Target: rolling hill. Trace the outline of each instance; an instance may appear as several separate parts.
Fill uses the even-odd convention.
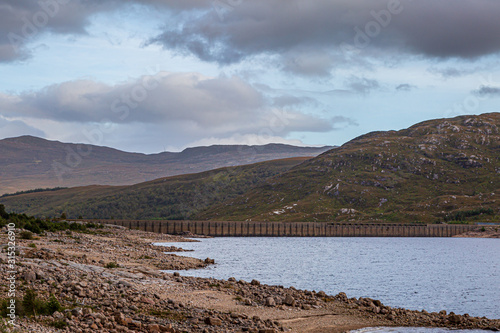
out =
[[[46,217],[59,217],[63,212],[70,218],[77,218],[81,215],[86,218],[148,219],[187,219],[200,210],[221,201],[231,199],[257,185],[266,179],[281,173],[309,158],[301,157],[262,162],[250,165],[222,168],[201,173],[175,176],[155,180],[130,186],[88,186],[4,196],[0,198],[0,203],[5,205],[8,211]]]
[[[303,163],[280,175],[269,179],[255,188],[238,197],[211,207],[197,215],[197,219],[280,221],[342,221],[415,222],[471,221],[475,220],[500,221],[500,113],[490,113],[477,116],[462,116],[451,119],[442,119],[426,121],[399,131],[375,132],[361,136],[336,149],[329,151]]]
[[[280,144],[271,144],[260,146],[228,145],[188,148],[178,153],[167,152],[152,154],[129,153],[106,147],[82,144],[61,143],[30,136],[24,136],[0,140],[0,194],[10,193],[38,188],[67,187],[90,185],[129,185],[175,175],[200,172],[228,166],[244,165],[269,160],[296,157],[313,157],[333,147],[299,147]]]

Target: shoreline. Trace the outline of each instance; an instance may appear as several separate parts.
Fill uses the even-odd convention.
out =
[[[211,263],[211,259],[203,260],[163,253],[166,247],[151,244],[170,242],[191,242],[196,241],[182,236],[175,236],[109,226],[89,233],[50,233],[35,240],[17,239],[17,297],[21,298],[29,288],[35,290],[40,299],[46,299],[53,293],[65,309],[51,315],[16,319],[22,332],[259,332],[264,333],[284,331],[297,332],[342,332],[366,327],[393,326],[500,329],[500,319],[495,320],[444,313],[431,313],[387,307],[378,301],[366,298],[349,298],[343,293],[334,296],[319,292],[264,285],[255,280],[249,282],[232,279],[222,280],[188,277],[178,273],[164,273],[159,270],[182,270],[205,267]],[[6,278],[7,253],[3,248],[0,262],[3,282]],[[64,322],[68,325],[63,331],[47,325],[55,322]],[[2,285],[2,299],[6,298],[6,286]],[[182,253],[183,248],[170,248],[169,250]]]

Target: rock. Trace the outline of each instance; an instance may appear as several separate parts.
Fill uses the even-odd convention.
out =
[[[215,264],[215,260],[213,259],[211,259],[207,257],[204,261],[206,265],[207,264]]]
[[[311,309],[311,305],[307,304],[303,304],[302,307],[303,310],[310,310]]]
[[[205,324],[213,326],[220,326],[222,325],[222,321],[218,318],[212,317],[207,317],[205,320]]]
[[[271,307],[277,306],[276,305],[276,303],[273,297],[267,297],[265,301],[265,305]]]
[[[326,293],[323,291],[319,291],[317,294],[318,297],[322,298],[326,297]]]
[[[174,328],[173,328],[172,324],[167,324],[163,325],[159,325],[160,331],[163,332],[171,332],[171,333],[175,332]]]
[[[52,315],[54,319],[58,320],[62,320],[64,317],[64,316],[61,312],[57,311],[55,311]]]
[[[27,282],[35,281],[36,279],[36,274],[34,272],[30,271],[25,271],[23,275],[23,279]]]
[[[152,299],[142,296],[140,299],[141,302],[144,303],[152,305],[156,304],[155,303]]]
[[[293,306],[295,305],[295,301],[293,297],[290,295],[286,295],[284,302],[284,304],[288,305],[289,306]]]
[[[457,324],[461,323],[462,319],[461,316],[454,314],[450,314],[448,317],[448,319],[451,323],[456,324]]]
[[[82,316],[83,314],[83,312],[81,308],[75,308],[71,310],[71,314],[74,316]]]
[[[275,333],[276,331],[275,329],[267,328],[263,329],[259,329],[259,331],[257,332],[262,333]]]
[[[178,272],[174,272],[173,275],[175,277],[179,277],[180,275],[180,273]]]
[[[258,286],[260,286],[260,281],[254,279],[251,281],[251,285]]]
[[[126,318],[124,314],[120,312],[115,314],[114,318],[117,323],[124,326],[128,326],[128,323],[132,321],[128,318]]]
[[[134,320],[130,320],[128,323],[128,327],[131,329],[136,330],[140,330],[142,327],[142,323],[138,321]]]

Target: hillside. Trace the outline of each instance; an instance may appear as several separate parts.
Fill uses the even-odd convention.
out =
[[[478,116],[463,116],[450,119],[442,119],[426,121],[400,131],[374,132],[359,137],[337,148],[299,165],[284,174],[272,178],[241,196],[210,208],[198,214],[198,219],[281,221],[345,221],[422,222],[492,220],[500,220],[500,113],[491,113]]]
[[[278,144],[271,144],[259,146],[232,145],[188,148],[178,153],[165,152],[151,155],[124,152],[111,148],[91,145],[62,143],[30,136],[24,136],[0,140],[0,194],[11,193],[38,188],[69,187],[89,185],[129,185],[169,176],[206,171],[222,167],[250,164],[268,160],[296,157],[313,157],[333,147],[310,148]]]
[[[58,217],[64,212],[69,218],[76,218],[80,216],[88,218],[147,219],[187,219],[198,211],[223,200],[231,199],[257,185],[266,179],[286,171],[309,158],[292,158],[264,162],[242,166],[222,168],[201,173],[175,176],[129,186],[88,186],[31,193],[0,197],[0,203],[5,205],[7,210],[19,213],[25,213],[30,215]]]

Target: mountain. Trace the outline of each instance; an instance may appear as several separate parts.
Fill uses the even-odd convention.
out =
[[[4,196],[0,198],[0,202],[6,206],[7,210],[31,215],[59,217],[63,212],[70,218],[76,218],[80,216],[87,218],[149,219],[187,219],[197,212],[215,203],[233,198],[240,194],[261,183],[266,179],[279,174],[308,159],[307,157],[300,157],[262,162],[250,165],[222,168],[201,173],[175,176],[129,186],[88,186]]]
[[[220,145],[205,147],[188,148],[178,153],[166,152],[150,155],[125,152],[106,147],[83,144],[62,143],[29,136],[0,140],[0,194],[9,193],[38,188],[83,186],[88,185],[129,185],[169,176],[206,171],[222,167],[242,165],[269,160],[296,157],[313,157],[333,147],[301,147],[279,144],[271,144],[259,146],[231,145],[226,146]]]
[[[388,222],[417,222],[470,221],[476,220],[500,221],[500,113],[490,113],[477,116],[462,116],[451,119],[442,119],[426,121],[399,131],[375,132],[361,136],[335,149],[322,154],[295,167],[285,173],[269,179],[257,187],[234,199],[212,206],[197,215],[199,219],[279,221],[365,221]]]

